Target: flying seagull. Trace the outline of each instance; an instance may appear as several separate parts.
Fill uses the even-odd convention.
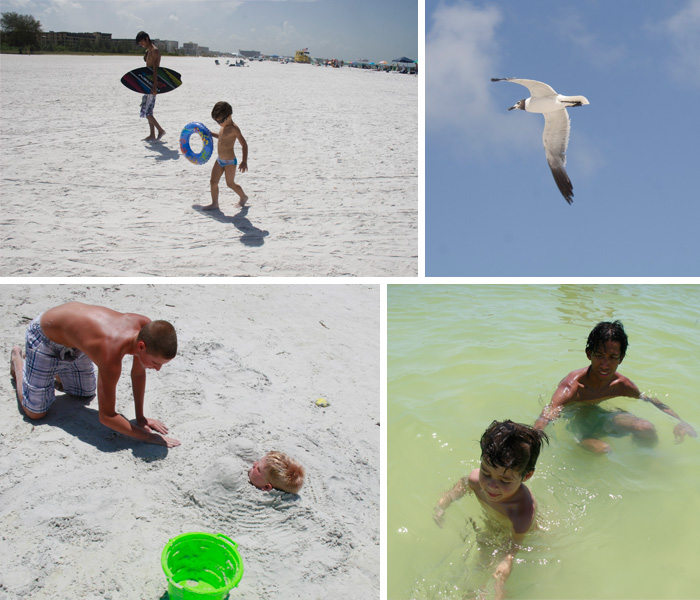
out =
[[[564,167],[566,163],[566,153],[570,132],[570,121],[566,108],[577,106],[588,105],[589,101],[583,96],[568,96],[560,95],[547,84],[534,80],[514,78],[492,78],[491,82],[508,81],[525,86],[530,91],[531,97],[519,101],[507,110],[519,109],[534,113],[544,114],[545,122],[543,141],[547,160],[558,188],[569,204],[573,203],[573,187]]]

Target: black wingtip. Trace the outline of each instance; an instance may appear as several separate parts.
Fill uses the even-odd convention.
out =
[[[553,177],[560,192],[569,205],[573,204],[573,186],[564,168],[555,168],[557,167],[551,169]]]

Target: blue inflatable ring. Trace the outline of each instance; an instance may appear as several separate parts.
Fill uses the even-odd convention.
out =
[[[180,139],[180,147],[182,152],[188,160],[195,164],[202,165],[206,163],[211,157],[213,150],[213,139],[211,134],[207,127],[203,124],[198,122],[190,122],[183,128]],[[195,133],[200,135],[203,143],[203,148],[198,154],[194,153],[190,146],[190,137]]]

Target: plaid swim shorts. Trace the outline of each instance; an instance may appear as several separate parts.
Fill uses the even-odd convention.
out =
[[[150,94],[145,94],[142,99],[140,111],[140,117],[144,118],[153,114],[156,99],[156,95]]]
[[[74,348],[67,348],[48,339],[43,332],[40,325],[41,315],[33,320],[27,330],[25,338],[26,344],[25,348],[26,354],[23,372],[23,405],[29,410],[36,413],[46,412],[55,399],[54,384],[55,376],[59,374],[65,393],[83,397],[95,396],[97,383],[93,362],[81,351]]]

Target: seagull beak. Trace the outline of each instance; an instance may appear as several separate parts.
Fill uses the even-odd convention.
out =
[[[517,104],[513,106],[509,108],[508,107],[508,111],[510,111],[519,107],[519,103],[515,103]]]

